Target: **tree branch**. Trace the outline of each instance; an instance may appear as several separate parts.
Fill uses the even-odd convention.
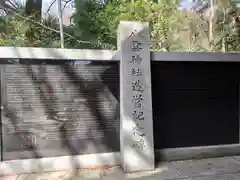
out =
[[[51,8],[56,1],[57,0],[54,0],[50,5],[46,12],[46,15],[49,14]]]
[[[12,2],[11,0],[7,0],[5,3],[9,3],[12,7],[16,9],[17,8],[18,4],[16,1]]]
[[[67,0],[67,2],[66,0],[63,8],[62,11],[66,8],[67,4],[73,0]]]
[[[9,9],[5,9],[7,8],[3,9],[4,10],[11,12],[21,18],[25,20],[27,20],[44,28],[52,31],[58,33],[60,33],[60,31],[47,26],[45,26],[45,25],[30,18],[26,17],[23,16],[18,13],[13,11]],[[79,40],[73,36],[69,34],[64,32],[64,35],[70,38],[75,40],[80,43],[91,44],[93,43],[89,41],[85,41]],[[0,9],[2,9],[1,6]]]
[[[11,9],[11,10],[15,9],[12,7],[4,1],[0,2],[0,8],[6,12],[6,9]]]

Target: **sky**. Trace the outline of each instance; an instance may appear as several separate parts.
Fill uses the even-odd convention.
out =
[[[182,4],[181,2],[182,7],[186,8],[190,8],[193,4],[193,0],[182,0]]]

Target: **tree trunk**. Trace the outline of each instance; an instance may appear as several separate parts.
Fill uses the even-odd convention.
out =
[[[42,0],[26,0],[26,4],[25,9],[26,15],[30,16],[34,16],[32,17],[36,20],[40,20],[41,19],[42,5]]]

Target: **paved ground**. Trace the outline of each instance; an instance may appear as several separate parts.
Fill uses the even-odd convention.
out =
[[[22,175],[13,177],[4,177],[0,178],[0,180],[126,180],[163,180],[240,180],[240,156],[233,157],[229,157],[209,159],[194,160],[184,161],[178,161],[166,163],[162,163],[154,172],[147,172],[127,174],[123,174],[120,168],[113,168],[102,172],[96,171],[79,171],[73,178],[73,174],[66,172],[60,172],[41,174],[36,174]]]

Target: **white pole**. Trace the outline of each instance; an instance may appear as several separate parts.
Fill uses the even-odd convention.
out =
[[[214,2],[213,1],[215,0],[210,0],[210,13],[209,28],[209,41],[211,42],[213,38],[213,24],[214,10]]]
[[[61,0],[57,0],[58,4],[58,16],[59,22],[60,34],[61,48],[64,48],[64,35],[63,28],[62,13],[61,4]]]

